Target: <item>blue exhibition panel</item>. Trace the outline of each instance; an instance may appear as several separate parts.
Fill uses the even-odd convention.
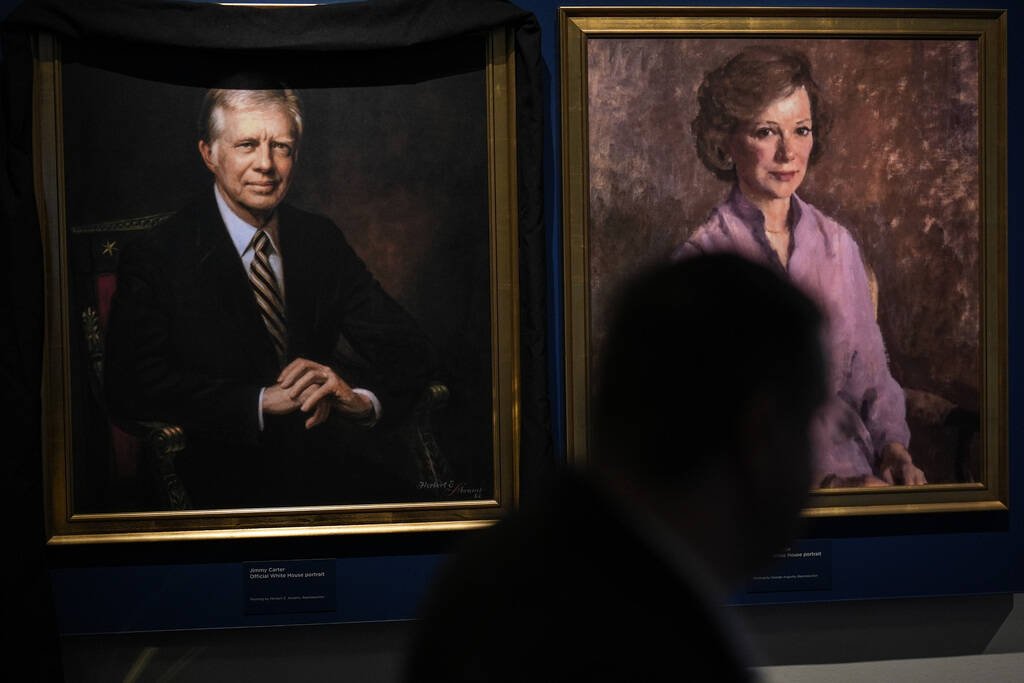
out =
[[[410,556],[381,556],[320,560],[285,560],[251,563],[230,561],[195,564],[157,564],[64,568],[52,570],[51,576],[60,632],[64,634],[109,633],[164,630],[398,620],[409,619],[444,555],[423,554]],[[256,611],[247,606],[252,564],[300,570],[312,565],[325,572],[333,585],[327,587],[328,599],[316,605],[293,608],[274,606]]]
[[[239,543],[213,554],[192,544],[186,552],[162,551],[144,559],[127,551],[115,553],[115,560],[95,550],[60,549],[53,557],[51,576],[61,632],[67,634],[407,619],[412,617],[436,569],[455,542],[450,538],[427,542],[397,535],[353,552],[351,538],[342,536],[307,549],[293,542],[254,553]],[[1024,511],[1017,498],[1024,489],[1024,469],[1013,465],[1019,458],[1024,414],[1016,399],[1024,385],[1021,369],[1013,364],[1023,325],[1015,291],[1020,285],[1019,266],[1024,260],[1019,185],[1021,140],[1011,125],[1008,142],[1008,228],[1010,364],[1009,368],[1010,509],[1008,513],[975,513],[815,521],[808,529],[808,540],[793,547],[820,555],[804,584],[755,584],[733,598],[740,603],[823,601],[1024,591]],[[520,0],[517,4],[535,13],[541,25],[546,125],[544,131],[544,218],[547,240],[549,378],[555,445],[565,453],[563,340],[559,67],[557,11],[561,3],[550,0]],[[326,558],[333,569],[333,610],[322,604],[309,611],[269,610],[261,614],[246,609],[248,563],[284,562],[304,558]],[[963,7],[966,3],[913,0],[895,3],[843,2],[848,7]],[[1011,69],[1022,62],[1015,39],[1022,31],[1009,12],[1008,63]],[[1020,110],[1022,88],[1011,79],[1008,84],[1008,121]],[[771,6],[840,6],[830,2],[788,2]],[[618,5],[660,5],[683,4],[651,1],[608,3]],[[707,6],[742,6],[750,3],[714,2]],[[14,3],[4,3],[3,17]],[[804,575],[778,572],[777,577]],[[554,575],[552,581],[568,580]]]

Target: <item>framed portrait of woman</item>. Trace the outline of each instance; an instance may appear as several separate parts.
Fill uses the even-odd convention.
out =
[[[1007,505],[1006,368],[1006,189],[1005,12],[994,11],[656,8],[562,8],[560,20],[567,425],[567,450],[570,461],[587,460],[591,370],[600,357],[612,294],[627,276],[654,262],[717,252],[733,252],[781,272],[816,301],[827,317],[824,341],[830,359],[829,396],[813,427],[815,450],[809,516],[996,509]]]

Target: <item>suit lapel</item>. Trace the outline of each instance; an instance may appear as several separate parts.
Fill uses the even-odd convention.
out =
[[[196,280],[206,296],[210,297],[209,304],[219,315],[239,354],[245,356],[255,368],[276,373],[277,361],[270,336],[263,321],[244,267],[225,227],[211,192],[207,200],[200,202],[200,214],[195,223],[199,262]]]

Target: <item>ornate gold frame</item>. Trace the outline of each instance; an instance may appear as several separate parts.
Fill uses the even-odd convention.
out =
[[[491,327],[494,499],[478,500],[308,507],[94,514],[74,514],[71,475],[71,426],[67,228],[63,161],[60,45],[51,35],[38,35],[35,45],[34,114],[35,186],[45,259],[46,310],[43,389],[43,463],[46,492],[47,534],[51,545],[122,542],[331,535],[468,529],[490,524],[515,506],[518,496],[519,439],[520,433],[515,61],[513,36],[506,28],[492,30],[486,38],[486,73]]]
[[[804,514],[809,517],[1008,509],[1007,375],[1007,271],[1006,248],[1007,221],[1006,94],[1006,13],[999,10],[812,9],[780,8],[562,7],[559,11],[561,93],[565,360],[567,453],[569,462],[586,462],[588,451],[588,429],[590,296],[588,226],[588,141],[587,42],[592,38],[754,36],[935,38],[948,37],[977,40],[979,50],[981,221],[981,396],[982,482],[874,489],[839,489],[815,491]]]

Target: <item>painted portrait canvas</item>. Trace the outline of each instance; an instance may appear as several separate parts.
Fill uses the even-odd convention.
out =
[[[803,183],[790,182],[805,208],[781,257],[755,239],[749,242],[749,255],[783,267],[825,304],[834,306],[833,321],[833,356],[832,394],[845,394],[834,406],[833,424],[860,421],[845,433],[825,432],[819,450],[840,439],[855,443],[834,448],[833,462],[819,464],[817,480],[845,478],[859,485],[880,473],[852,465],[872,436],[913,442],[927,480],[935,483],[977,479],[976,440],[940,453],[941,443],[926,443],[924,424],[911,432],[900,413],[907,393],[911,422],[944,409],[972,415],[977,433],[979,313],[978,114],[977,54],[968,41],[787,40],[779,41],[640,39],[593,41],[588,54],[590,147],[591,275],[593,298],[592,337],[600,346],[608,291],[646,260],[720,249],[747,250],[748,243],[730,234],[757,221],[734,225],[733,218],[752,205],[744,196],[716,211],[732,192],[736,181],[719,177],[700,160],[692,123],[699,116],[698,94],[705,75],[740,55],[768,61],[770,70],[792,50],[803,56],[819,91],[818,111],[799,112],[822,152],[811,166],[786,150],[776,164],[775,144],[790,145],[782,112],[755,115],[753,135],[771,136],[772,158],[778,169],[799,168]],[[873,310],[868,278],[843,271],[856,268],[857,256],[875,275],[882,345],[870,344]],[[871,443],[860,462],[875,463],[884,445]],[[825,139],[822,120],[827,105],[835,120]],[[885,377],[886,352],[893,382]],[[750,353],[757,354],[757,340],[751,340]]]

